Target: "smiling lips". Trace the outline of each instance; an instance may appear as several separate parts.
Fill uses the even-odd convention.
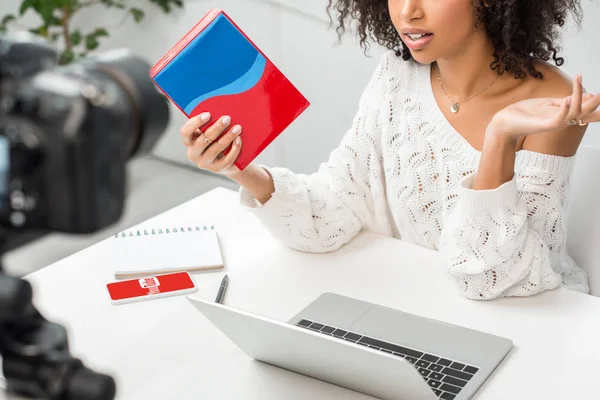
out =
[[[433,38],[433,33],[418,29],[403,29],[402,32],[402,36],[407,47],[412,50],[420,50],[424,48]]]

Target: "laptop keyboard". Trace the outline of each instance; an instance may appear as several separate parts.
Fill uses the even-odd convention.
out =
[[[477,367],[423,352],[418,350],[401,346],[374,338],[351,332],[309,320],[303,319],[297,325],[317,332],[355,343],[404,358],[415,366],[440,400],[453,400],[478,370]]]

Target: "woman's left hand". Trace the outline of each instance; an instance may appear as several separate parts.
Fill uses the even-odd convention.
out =
[[[600,121],[600,92],[595,95],[583,92],[580,75],[574,79],[573,95],[563,98],[536,98],[524,100],[513,104],[499,111],[494,117],[487,129],[502,135],[511,140],[516,140],[520,137],[540,133],[544,133],[562,130],[566,127],[578,124],[583,125]]]

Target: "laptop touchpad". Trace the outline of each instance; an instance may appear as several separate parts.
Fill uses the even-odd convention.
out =
[[[338,328],[347,329],[370,309],[374,306],[373,305],[362,301],[330,293],[324,293],[289,321],[294,324],[304,319]]]
[[[395,343],[401,342],[402,344],[410,346],[414,348],[419,348],[427,343],[439,341],[440,334],[444,332],[441,326],[431,329],[436,326],[429,320],[425,318],[419,318],[409,314],[379,306],[374,306],[357,321],[349,327],[349,330],[364,335]]]

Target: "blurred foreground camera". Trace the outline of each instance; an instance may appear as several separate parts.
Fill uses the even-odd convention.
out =
[[[165,99],[157,91],[148,77],[149,64],[124,49],[88,58],[75,64],[44,69],[36,72],[36,68],[47,64],[52,55],[46,44],[39,44],[2,38],[0,42],[0,83],[6,90],[0,92],[0,159],[9,160],[9,171],[3,171],[5,201],[0,208],[0,224],[6,227],[43,229],[72,233],[91,233],[115,222],[121,217],[125,195],[125,164],[130,157],[148,152],[166,129],[169,118],[169,110]]]
[[[150,64],[124,49],[103,53],[70,65],[58,66],[56,50],[43,39],[24,31],[0,36],[0,246],[0,255],[16,235],[32,230],[44,232],[93,233],[118,221],[124,208],[126,192],[126,163],[130,158],[147,153],[167,128],[169,113],[167,99],[156,90],[148,75]],[[28,282],[1,274],[0,279],[0,352],[3,370],[9,392],[32,398],[55,399],[113,399],[116,391],[114,380],[109,376],[94,372],[70,355],[66,329],[45,319],[32,305],[32,289]]]

